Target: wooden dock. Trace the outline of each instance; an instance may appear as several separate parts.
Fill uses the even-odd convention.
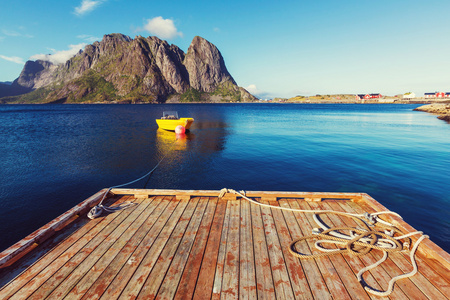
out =
[[[136,204],[130,208],[103,215],[93,220],[87,218],[86,213],[102,199],[104,189],[0,254],[0,299],[168,299],[377,299],[382,298],[368,293],[358,281],[355,275],[363,268],[376,262],[382,255],[381,251],[373,250],[363,256],[358,257],[347,253],[306,260],[297,258],[289,252],[291,242],[309,234],[315,225],[312,215],[256,205],[234,194],[228,194],[219,199],[219,191],[144,190],[125,189],[113,189],[107,199],[106,205],[116,205],[130,200]],[[397,281],[388,299],[450,299],[450,255],[426,238],[420,245],[415,255],[419,272],[411,277]],[[248,192],[247,196],[262,203],[289,208],[338,211],[354,213],[373,212],[388,210],[365,193]],[[391,278],[412,271],[409,252],[390,253],[386,262],[364,274],[365,283],[376,289],[385,290]],[[352,219],[332,214],[321,216],[323,221],[334,226],[357,226]],[[385,217],[404,233],[416,230],[396,216]],[[308,240],[297,247],[304,253],[315,253],[314,241]]]

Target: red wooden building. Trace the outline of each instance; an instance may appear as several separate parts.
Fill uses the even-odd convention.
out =
[[[365,99],[363,100],[374,99],[380,98],[383,96],[379,93],[374,93],[376,94],[357,94],[356,96],[356,100],[361,100]]]
[[[424,93],[425,98],[450,98],[450,93],[439,92],[436,92],[432,93]]]

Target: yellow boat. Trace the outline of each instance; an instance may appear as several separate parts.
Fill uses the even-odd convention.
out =
[[[178,117],[178,113],[175,111],[166,111],[164,112],[163,113],[163,117],[160,119],[156,119],[156,123],[157,123],[159,128],[166,130],[175,131],[175,129],[178,125],[182,125],[185,129],[185,130],[189,130],[190,127],[194,120],[193,118],[180,118]]]

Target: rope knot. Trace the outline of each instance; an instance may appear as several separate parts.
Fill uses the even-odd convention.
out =
[[[393,229],[391,230],[385,230],[384,233],[389,236],[392,237],[394,236],[394,230]]]
[[[222,188],[220,191],[218,198],[220,199],[228,193],[228,189],[226,188]]]
[[[407,251],[410,247],[410,242],[409,241],[405,241],[403,244],[403,251]]]
[[[313,228],[312,230],[312,234],[318,234],[322,233],[322,230],[319,228]]]
[[[370,226],[373,226],[376,222],[376,221],[375,217],[367,212],[364,212],[364,216],[367,220]]]

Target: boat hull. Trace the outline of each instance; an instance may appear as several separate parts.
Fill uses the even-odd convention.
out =
[[[194,119],[192,118],[181,118],[176,120],[166,119],[156,119],[156,122],[159,128],[166,130],[173,131],[175,131],[175,128],[180,125],[184,127],[187,130],[189,130],[191,125],[194,121]]]

